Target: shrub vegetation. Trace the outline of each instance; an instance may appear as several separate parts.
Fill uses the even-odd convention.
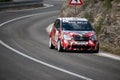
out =
[[[104,0],[104,5],[107,9],[111,9],[112,8],[112,4],[111,1],[113,0]]]

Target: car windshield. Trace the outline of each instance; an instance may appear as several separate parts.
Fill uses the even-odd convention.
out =
[[[66,31],[68,30],[71,31],[92,31],[93,29],[91,25],[88,21],[70,21],[68,22],[63,22],[62,25],[62,29]]]

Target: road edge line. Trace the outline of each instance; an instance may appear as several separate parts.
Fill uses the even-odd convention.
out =
[[[58,67],[47,63],[32,57],[25,54],[11,47],[2,41],[0,39],[0,44],[1,44],[5,47],[20,55],[29,59],[36,62],[48,67],[53,68],[51,69],[56,69],[57,70],[71,75],[85,80],[94,80],[90,78],[88,78],[86,77],[72,72]]]
[[[95,55],[100,56],[101,56],[112,59],[117,60],[119,60],[120,62],[120,56],[109,53],[105,52],[102,52]]]

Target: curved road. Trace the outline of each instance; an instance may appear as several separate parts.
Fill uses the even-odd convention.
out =
[[[58,17],[59,17],[59,11],[63,2],[61,1],[56,1],[54,0],[54,2],[50,2],[55,5],[53,7],[37,9],[33,10],[20,11],[12,12],[8,12],[0,13],[0,23],[5,23],[0,25],[0,53],[0,80],[120,80],[120,61],[109,58],[102,57],[95,54],[87,53],[82,53],[66,52],[60,53],[55,50],[50,50],[48,47],[48,41],[49,37],[46,31],[46,27],[51,23]],[[10,22],[5,22],[8,21]]]

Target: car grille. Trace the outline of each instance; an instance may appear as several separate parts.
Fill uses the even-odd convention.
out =
[[[89,49],[90,47],[91,46],[86,46],[82,45],[84,46],[78,45],[72,45],[72,48],[84,48]]]
[[[89,41],[89,36],[82,36],[74,35],[73,38],[75,41]]]

